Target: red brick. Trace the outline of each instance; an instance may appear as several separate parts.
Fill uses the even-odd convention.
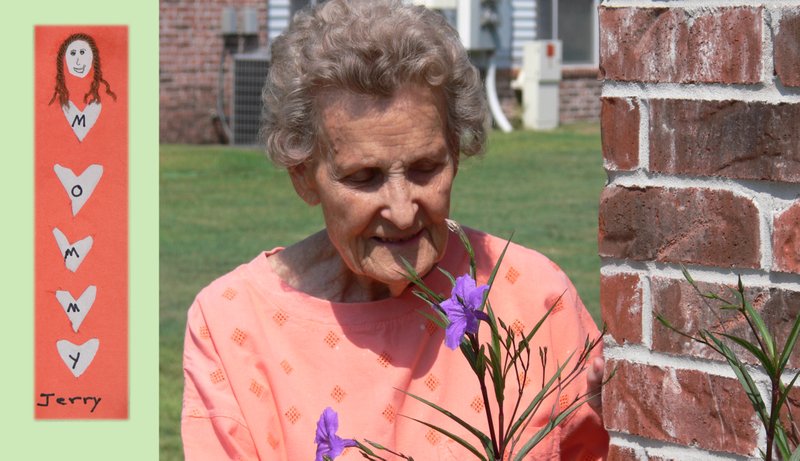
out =
[[[642,337],[642,297],[641,284],[638,275],[632,274],[617,274],[608,276],[601,276],[600,299],[602,310],[602,318],[606,323],[609,334],[613,337],[617,344],[634,343],[641,343]]]
[[[626,433],[661,441],[745,455],[751,454],[756,449],[756,439],[754,411],[738,381],[734,379],[708,375],[694,370],[682,370],[631,363],[626,361],[610,361],[608,369],[616,368],[616,374],[603,389],[603,414],[607,429]]]
[[[599,120],[601,109],[600,99],[602,88],[602,81],[598,80],[596,68],[570,68],[562,70],[562,79],[559,85],[559,119],[562,124],[572,123],[578,121],[595,121]]]
[[[800,13],[795,9],[791,10],[787,9],[782,11],[782,15],[778,27],[778,31],[774,40],[774,54],[775,72],[778,76],[784,85],[797,87],[800,86],[800,38]]]
[[[721,303],[703,298],[694,290],[688,282],[681,280],[653,277],[650,282],[654,316],[660,314],[679,330],[695,337],[702,328],[714,332],[724,332],[744,338],[752,343],[756,341],[743,316],[736,311],[719,309]],[[769,330],[775,337],[779,347],[784,344],[795,319],[800,313],[800,292],[776,288],[745,288],[745,296],[762,316]],[[666,328],[655,319],[653,323],[652,346],[656,351],[680,355],[686,355],[723,361],[721,356],[709,348],[682,336]],[[706,283],[696,283],[702,293],[714,293],[732,302],[736,302],[736,294],[729,290],[736,288],[736,280],[732,279],[729,287]],[[728,342],[741,360],[753,364],[757,363],[756,358],[743,349]],[[800,347],[796,347],[790,358],[789,367],[800,368]]]
[[[642,460],[653,461],[673,461],[673,458],[666,458],[659,456],[654,456],[650,454],[646,448],[639,448],[638,450],[628,447],[624,447],[612,444],[610,444],[607,460],[610,461],[638,461]],[[679,461],[683,460],[675,460]]]
[[[637,260],[699,264],[722,267],[739,267],[754,268],[759,266],[759,218],[758,211],[752,201],[728,191],[691,188],[685,189],[608,187],[603,190],[601,197],[599,221],[599,252],[601,256]]]
[[[650,171],[660,173],[792,182],[800,182],[800,104],[733,101],[710,101],[659,99],[650,101],[649,137],[650,143]]]
[[[613,444],[609,446],[607,458],[608,461],[638,461],[639,459],[635,450],[631,448],[627,447],[621,447]]]
[[[773,223],[773,241],[772,239],[774,263],[775,269],[784,272],[789,272],[800,273],[800,200],[787,210],[774,218]]]
[[[606,167],[611,170],[621,170],[628,171],[636,169],[639,163],[639,128],[640,114],[638,101],[630,98],[603,98],[601,113],[602,149]]]
[[[611,80],[650,82],[752,84],[761,81],[762,25],[762,7],[727,7],[688,11],[680,8],[601,7],[599,11],[600,31],[600,70],[604,78]]]

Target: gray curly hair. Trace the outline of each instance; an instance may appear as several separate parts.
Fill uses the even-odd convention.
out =
[[[400,0],[331,0],[311,9],[299,12],[287,30],[272,43],[272,63],[262,97],[263,105],[261,136],[266,145],[267,155],[277,166],[290,167],[302,163],[310,157],[318,145],[318,135],[321,131],[319,109],[315,103],[322,92],[333,89],[389,98],[399,88],[408,83],[424,84],[442,92],[446,101],[447,119],[447,138],[453,154],[474,155],[483,153],[486,137],[487,109],[478,72],[470,62],[456,32],[441,15],[423,7],[403,4]]]

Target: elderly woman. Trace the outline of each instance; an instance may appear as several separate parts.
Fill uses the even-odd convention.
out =
[[[484,148],[486,111],[479,78],[454,30],[437,13],[389,0],[333,0],[297,15],[289,28],[272,46],[272,66],[264,93],[265,117],[263,130],[272,162],[287,168],[296,192],[308,204],[321,206],[326,228],[293,245],[265,252],[204,288],[189,311],[184,357],[185,379],[182,428],[186,459],[252,459],[293,461],[314,459],[315,423],[325,407],[334,407],[341,416],[340,434],[375,441],[423,460],[467,460],[471,455],[459,445],[401,414],[432,422],[460,434],[458,426],[403,393],[410,392],[444,406],[479,428],[487,424],[480,388],[460,352],[445,348],[443,331],[418,312],[424,305],[411,292],[402,261],[408,261],[432,289],[447,295],[452,287],[436,266],[458,275],[468,271],[469,260],[448,219],[451,189],[462,156],[479,154]],[[532,345],[547,347],[551,356],[547,371],[598,332],[564,272],[540,254],[511,243],[490,296],[498,316],[522,330],[535,324],[554,302],[558,305]],[[599,414],[586,405],[552,432],[531,459],[598,459],[604,456],[608,441]],[[478,231],[466,230],[478,260],[478,283],[485,283],[506,242]],[[530,435],[545,424],[558,399],[554,396],[526,430]],[[561,392],[561,404],[586,391],[587,380],[582,377]],[[535,370],[528,388],[535,394],[542,370]],[[593,367],[588,386],[597,386],[599,368]],[[344,452],[342,459],[362,459],[355,449]]]

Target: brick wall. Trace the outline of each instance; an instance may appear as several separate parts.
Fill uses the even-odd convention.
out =
[[[219,141],[219,132],[213,122],[217,101],[220,60],[223,42],[220,32],[222,10],[226,5],[240,9],[246,6],[257,8],[259,31],[258,44],[266,44],[266,2],[262,0],[232,0],[224,2],[213,0],[160,0],[160,51],[159,67],[160,89],[160,138],[161,142],[207,143]],[[232,89],[231,76],[232,62],[229,54],[226,59],[225,100],[230,103]]]
[[[699,0],[690,2],[634,1],[613,0],[602,3],[599,14],[601,54],[603,155],[609,181],[601,196],[598,247],[602,258],[601,297],[604,318],[609,326],[605,352],[609,366],[618,368],[616,376],[604,390],[604,418],[612,438],[610,460],[670,459],[683,460],[744,459],[757,456],[766,436],[732,372],[714,353],[665,330],[654,318],[660,313],[680,328],[691,331],[723,325],[730,331],[742,333],[746,330],[737,317],[717,316],[701,302],[681,276],[680,265],[685,264],[704,290],[721,290],[740,274],[752,300],[782,342],[793,319],[800,314],[800,1],[759,2]],[[800,368],[800,346],[791,359],[791,366]],[[764,399],[768,399],[763,375],[759,375]]]
[[[559,86],[559,101],[560,123],[565,124],[581,121],[599,121],[601,106],[600,100],[602,83],[598,78],[597,68],[567,68],[562,70],[562,79]]]

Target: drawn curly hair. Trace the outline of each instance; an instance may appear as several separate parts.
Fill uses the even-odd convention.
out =
[[[53,96],[47,105],[51,105],[57,98],[62,107],[68,106],[69,100],[69,92],[65,84],[64,67],[64,60],[67,48],[72,42],[79,40],[87,41],[93,53],[93,68],[94,72],[92,82],[88,92],[83,96],[83,102],[87,104],[94,102],[100,102],[99,88],[101,83],[105,86],[106,93],[111,96],[114,101],[116,101],[116,95],[111,89],[109,83],[103,78],[99,51],[93,38],[87,34],[83,33],[76,33],[71,35],[61,43],[56,59],[56,82]]]

